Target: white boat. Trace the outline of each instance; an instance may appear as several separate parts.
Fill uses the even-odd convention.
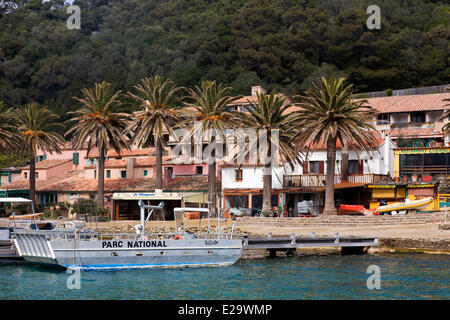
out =
[[[145,224],[155,209],[161,210],[163,206],[163,201],[159,206],[145,205],[142,201],[138,201],[141,208],[141,223],[135,226],[136,234],[120,234],[108,235],[90,232],[86,230],[77,230],[73,232],[61,233],[57,231],[50,231],[19,229],[14,231],[14,243],[20,255],[26,260],[34,263],[57,266],[65,268],[87,270],[127,269],[134,268],[172,267],[191,266],[213,266],[234,264],[242,255],[242,239],[233,239],[233,231],[229,234],[222,233],[192,234],[184,231],[184,211],[210,211],[205,208],[175,208],[176,226],[176,233],[168,234],[146,234],[145,229]],[[147,219],[145,219],[145,209],[151,209]]]
[[[426,209],[429,204],[433,202],[434,198],[432,197],[429,197],[417,200],[413,200],[405,199],[405,202],[401,202],[380,206],[376,209],[376,213],[385,213],[394,211],[415,210],[421,210]]]

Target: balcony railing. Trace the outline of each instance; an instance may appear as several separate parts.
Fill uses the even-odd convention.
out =
[[[283,187],[286,188],[313,187],[325,187],[326,175],[324,174],[306,174],[304,175],[285,175],[283,178]],[[367,184],[376,183],[384,178],[388,177],[387,175],[375,174],[350,174],[348,177],[348,182],[353,183],[365,183]],[[340,175],[334,175],[334,184],[341,183]]]

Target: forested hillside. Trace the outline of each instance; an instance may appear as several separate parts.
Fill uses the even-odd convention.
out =
[[[108,80],[118,89],[129,90],[140,78],[160,73],[175,80],[178,85],[193,86],[205,79],[217,80],[232,85],[235,93],[249,94],[250,86],[258,84],[290,93],[302,91],[319,75],[346,75],[360,92],[442,84],[450,82],[449,40],[450,36],[449,16],[450,8],[447,1],[415,0],[376,0],[381,9],[381,30],[368,30],[366,8],[374,1],[354,0],[96,0],[75,0],[74,4],[81,6],[81,30],[69,30],[65,23],[69,15],[62,0],[0,1],[0,98],[9,106],[35,101],[45,104],[65,117],[67,111],[74,108],[73,96],[80,96],[80,88],[93,86],[95,81]]]

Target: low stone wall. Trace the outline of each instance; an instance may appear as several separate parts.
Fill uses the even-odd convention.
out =
[[[444,213],[436,212],[434,213],[420,213],[404,215],[398,215],[392,216],[388,215],[372,216],[345,216],[341,215],[330,216],[304,217],[275,218],[271,217],[238,217],[236,220],[236,226],[264,226],[287,227],[327,226],[368,226],[391,225],[420,224],[443,222],[444,220]]]

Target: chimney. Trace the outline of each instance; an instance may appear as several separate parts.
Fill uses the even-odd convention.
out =
[[[136,162],[136,158],[127,158],[127,178],[132,179],[134,178],[134,169]]]
[[[251,89],[251,94],[252,96],[256,96],[259,93],[266,93],[266,90],[261,86],[252,86]]]

